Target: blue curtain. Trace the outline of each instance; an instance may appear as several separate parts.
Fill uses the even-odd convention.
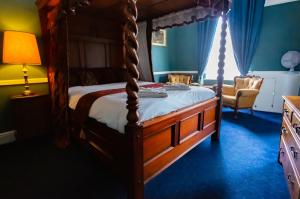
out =
[[[207,64],[212,45],[214,38],[218,21],[218,19],[209,19],[207,20],[198,22],[197,27],[198,38],[198,42],[197,47],[198,45],[197,58],[198,70],[198,74],[199,80],[202,76],[204,71]]]
[[[262,23],[265,0],[233,0],[233,1],[229,15],[229,25],[234,53],[235,59],[239,70],[242,75],[246,75],[248,72],[255,52],[257,47],[260,35]]]

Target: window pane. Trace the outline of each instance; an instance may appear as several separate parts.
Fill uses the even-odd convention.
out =
[[[216,79],[217,77],[218,63],[219,50],[220,46],[221,34],[221,30],[222,20],[223,19],[219,18],[216,32],[212,47],[207,66],[206,65],[205,75],[205,79]],[[226,44],[226,54],[224,72],[224,79],[227,80],[233,80],[234,77],[240,75],[239,71],[238,71],[234,56],[231,38],[230,31],[227,31]]]

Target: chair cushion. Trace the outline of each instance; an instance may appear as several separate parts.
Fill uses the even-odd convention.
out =
[[[260,89],[260,87],[262,83],[262,79],[258,78],[253,78],[252,81],[253,79],[252,83],[249,88],[254,89]]]
[[[235,90],[244,89],[248,88],[250,80],[251,80],[251,78],[247,78],[237,77],[235,80]]]
[[[236,105],[236,97],[235,96],[227,95],[222,95],[223,97],[223,105],[228,106],[235,107]]]

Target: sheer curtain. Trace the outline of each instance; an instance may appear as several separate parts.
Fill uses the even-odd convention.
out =
[[[223,19],[219,18],[218,23],[216,30],[216,32],[212,46],[211,52],[209,56],[208,63],[205,70],[204,75],[205,79],[211,79],[213,80],[217,79],[218,61],[219,52],[221,36],[221,30],[222,20]],[[233,80],[234,77],[240,75],[237,66],[234,56],[230,32],[227,32],[226,43],[226,56],[225,60],[224,77],[225,80]]]

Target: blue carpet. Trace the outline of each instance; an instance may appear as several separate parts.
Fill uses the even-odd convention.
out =
[[[281,123],[281,114],[276,114],[259,112],[255,112],[253,117],[246,110],[239,113],[237,120],[233,118],[233,112],[229,109],[224,109],[223,115],[221,141],[218,143],[208,140],[201,144],[152,181],[146,187],[146,198],[149,199],[197,199],[201,198],[208,199],[282,199],[289,198],[287,187],[284,178],[283,170],[277,161],[277,155],[279,143],[279,135]]]
[[[233,112],[225,108],[223,115],[221,141],[217,142],[212,142],[208,139],[190,152],[146,185],[145,194],[145,199],[264,199],[285,199],[289,198],[282,168],[277,162],[277,154],[279,142],[279,136],[281,121],[281,115],[268,113],[256,112],[253,117],[246,111],[240,113],[237,120],[233,119]],[[124,188],[116,177],[110,174],[102,165],[98,158],[92,153],[75,144],[65,150],[59,150],[50,143],[42,143],[38,142],[30,144],[13,144],[0,147],[0,155],[1,159],[0,166],[0,199],[9,199],[25,198],[38,199],[60,199],[64,198],[81,199],[120,199],[126,194]]]

